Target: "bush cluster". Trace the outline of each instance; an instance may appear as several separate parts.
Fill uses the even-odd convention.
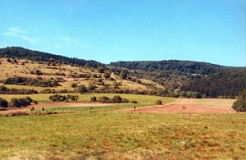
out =
[[[116,95],[112,98],[110,98],[106,96],[99,97],[98,100],[96,96],[95,98],[95,96],[91,97],[91,101],[93,102],[108,103],[129,103],[130,101],[128,99],[124,98],[120,97],[122,96]]]
[[[4,99],[0,97],[0,107],[6,107],[4,108],[8,107],[8,103],[7,100]]]
[[[246,112],[246,89],[241,92],[240,93],[237,99],[238,100],[234,102],[232,108],[236,110],[237,111],[242,112]]]
[[[69,94],[65,96],[66,95],[62,95],[57,94],[49,96],[49,99],[54,102],[58,102],[67,101],[65,102],[73,101],[77,102],[79,98],[78,95],[69,95]]]
[[[33,100],[29,97],[24,97],[26,98],[12,98],[11,101],[11,105],[14,107],[23,107],[27,106],[31,104]]]
[[[43,89],[45,90],[41,90],[40,93],[45,94],[50,94],[63,93],[73,93],[73,91],[68,90],[64,89],[62,90],[48,89]]]
[[[3,85],[4,86],[0,86],[0,94],[36,94],[39,92],[33,89],[27,90],[29,89],[18,89],[12,88],[10,89],[6,87]]]
[[[157,100],[156,104],[158,105],[162,105],[162,101],[161,100]]]
[[[16,76],[18,77],[7,78],[4,83],[5,84],[11,84],[28,85],[32,86],[47,87],[54,87],[59,86],[59,85],[58,81],[57,81],[53,79],[43,80],[45,79],[40,78],[36,79],[32,78],[22,77]]]

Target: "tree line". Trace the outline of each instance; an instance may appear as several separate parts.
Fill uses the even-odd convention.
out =
[[[42,79],[41,77],[34,79],[35,78],[30,78],[17,76],[16,77],[12,77],[8,78],[4,81],[4,84],[8,84],[25,85],[33,86],[44,87],[54,87],[59,86],[58,80],[57,82],[55,79],[51,79],[45,80],[47,79]]]
[[[234,98],[243,90],[246,89],[246,69],[240,69],[238,70],[227,70],[212,74],[208,76],[194,76],[192,80],[186,84],[182,86],[181,90],[186,91],[190,91],[197,92],[206,97],[217,98],[217,97]]]
[[[7,88],[7,87],[3,85],[4,86],[0,86],[0,94],[36,94],[39,92],[33,89],[21,89],[11,88]]]
[[[5,99],[4,99],[0,97],[0,107],[2,107],[6,108],[10,106],[15,107],[19,107],[17,108],[24,107],[25,107],[31,104],[32,103],[37,103],[37,101],[36,101],[31,98],[27,96],[28,97],[20,98],[12,98],[10,102],[10,103]]]
[[[110,65],[111,66],[128,68],[129,69],[136,70],[151,71],[155,71],[157,70],[162,71],[167,71],[184,73],[189,74],[199,74],[206,75],[220,71],[223,67],[218,65],[202,62],[187,61],[171,60],[165,60],[161,61],[138,61],[126,62],[122,61],[116,62],[111,62]]]
[[[21,47],[8,47],[4,48],[1,48],[0,51],[0,57],[11,58],[23,58],[29,60],[35,61],[55,63],[62,64],[67,64],[81,66],[86,66],[94,68],[96,68],[100,66],[105,66],[101,63],[96,61],[90,60],[89,61],[87,60],[75,58],[71,58],[59,55],[55,55],[53,54],[36,51],[29,50]]]

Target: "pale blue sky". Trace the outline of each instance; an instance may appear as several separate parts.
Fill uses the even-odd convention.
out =
[[[103,63],[107,63],[115,61],[156,60],[169,60],[171,59],[200,61],[229,66],[246,66],[245,25],[245,0],[0,0],[0,47],[15,46],[71,57],[75,57],[88,60],[95,60]]]

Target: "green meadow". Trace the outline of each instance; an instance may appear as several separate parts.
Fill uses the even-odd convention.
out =
[[[191,159],[246,159],[246,121],[245,114],[169,114],[127,113],[121,112],[121,109],[127,108],[131,105],[120,105],[122,106],[98,107],[93,107],[93,112],[89,112],[89,107],[79,108],[80,107],[66,108],[60,108],[60,110],[74,111],[72,112],[61,112],[60,114],[42,115],[31,114],[28,116],[0,117],[1,122],[0,129],[0,155],[1,159],[94,159]],[[44,111],[60,111],[56,108],[50,108]],[[43,112],[38,110],[34,112]]]
[[[86,102],[90,101],[90,98],[94,96],[98,98],[104,96],[106,96],[110,98],[114,97],[115,95],[119,95],[123,98],[129,99],[131,102],[131,100],[135,100],[140,104],[152,105],[156,104],[157,99],[158,100],[160,100],[164,103],[163,104],[175,101],[177,99],[175,98],[169,98],[156,96],[152,96],[131,94],[123,94],[111,93],[113,94],[105,93],[94,93],[82,94],[76,93],[72,94],[71,92],[71,95],[78,95],[79,97],[79,102],[88,101]],[[38,101],[39,103],[48,102],[50,101],[48,97],[55,94],[36,94],[24,95],[16,94],[18,95],[8,94],[10,95],[6,94],[3,95],[0,96],[8,101],[10,101],[13,97],[18,98],[20,98],[28,96],[32,98],[34,100]],[[66,94],[60,94],[63,95],[68,95]]]

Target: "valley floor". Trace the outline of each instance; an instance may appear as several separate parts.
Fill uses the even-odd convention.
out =
[[[179,98],[173,102],[166,104],[162,105],[158,105],[146,107],[136,108],[138,109],[128,109],[124,110],[124,112],[141,113],[237,113],[234,109],[230,108],[235,101],[235,99],[193,99]],[[22,112],[29,111],[32,106],[36,109],[47,108],[68,107],[103,107],[115,105],[116,104],[100,103],[80,103],[82,102],[74,103],[62,102],[59,102],[55,103],[44,103],[33,105],[23,108],[14,109],[10,109],[5,111],[0,111],[0,113]]]

